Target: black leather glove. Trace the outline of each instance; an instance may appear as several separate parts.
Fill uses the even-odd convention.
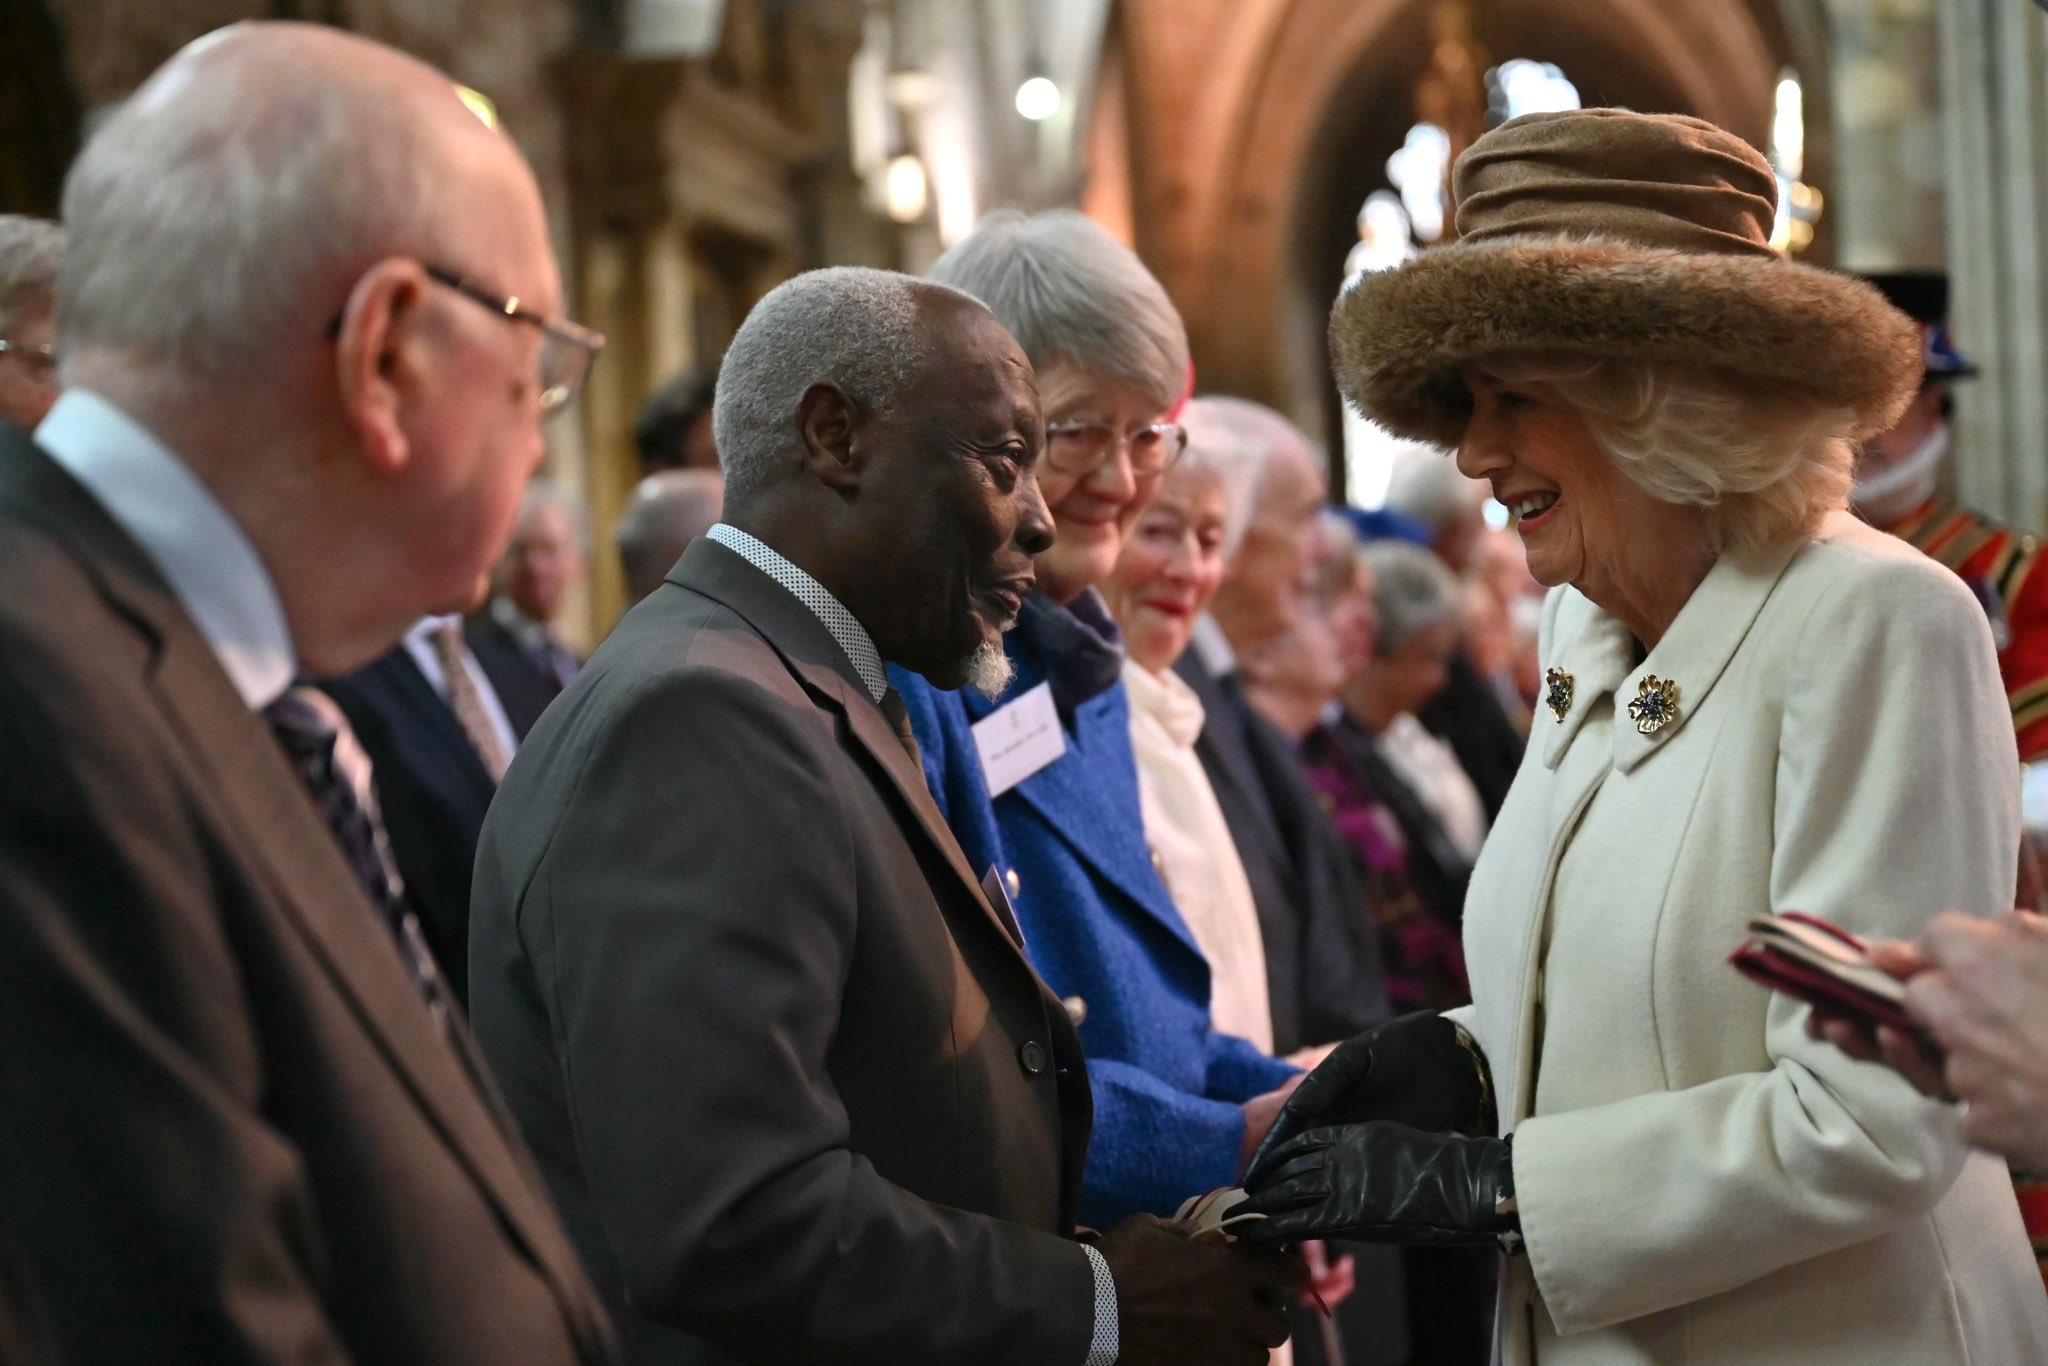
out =
[[[1272,1153],[1267,1174],[1247,1182],[1249,1199],[1232,1212],[1262,1214],[1268,1217],[1233,1225],[1233,1234],[1253,1245],[1275,1245],[1320,1238],[1426,1245],[1494,1244],[1510,1250],[1519,1244],[1519,1222],[1514,1210],[1510,1139],[1427,1133],[1397,1124],[1379,1121],[1310,1130]]]
[[[1248,1183],[1270,1169],[1270,1155],[1285,1143],[1312,1128],[1384,1119],[1423,1131],[1491,1132],[1494,1121],[1490,1076],[1481,1053],[1467,1033],[1443,1015],[1427,1011],[1398,1018],[1340,1044],[1293,1092],[1246,1167]]]

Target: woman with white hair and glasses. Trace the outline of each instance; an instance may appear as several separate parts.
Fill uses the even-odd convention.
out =
[[[1988,624],[1959,579],[1845,512],[1853,441],[1887,426],[1919,384],[1916,330],[1865,284],[1781,259],[1768,246],[1777,186],[1769,163],[1740,139],[1693,119],[1596,110],[1521,117],[1481,137],[1456,164],[1459,242],[1357,284],[1339,300],[1331,327],[1340,383],[1363,412],[1399,433],[1443,444],[1512,511],[1534,575],[1550,588],[1540,641],[1548,685],[1535,736],[1473,875],[1464,918],[1474,1004],[1445,1016],[1411,1016],[1344,1045],[1298,1089],[1248,1173],[1255,1242],[1326,1236],[1503,1245],[1500,1356],[1507,1364],[2048,1362],[2048,1309],[2003,1170],[1961,1142],[1955,1115],[1898,1076],[1808,1035],[1809,1007],[1751,984],[1726,964],[1752,916],[1801,909],[1868,936],[1904,937],[1946,906],[1987,914],[2008,903],[2018,837],[2016,762]]]
[[[951,694],[893,668],[932,791],[974,869],[989,870],[1013,905],[1029,957],[1077,1021],[1095,1095],[1095,1121],[1082,1182],[1081,1222],[1103,1228],[1136,1211],[1170,1216],[1187,1197],[1234,1183],[1298,1072],[1253,1043],[1212,1028],[1210,967],[1157,872],[1145,835],[1130,739],[1122,639],[1096,588],[1114,568],[1130,530],[1186,441],[1166,415],[1184,393],[1189,369],[1186,335],[1170,300],[1135,255],[1079,213],[994,213],[938,261],[932,277],[983,299],[1017,339],[1036,369],[1047,439],[1035,473],[1055,523],[1056,543],[1035,561],[1036,581],[993,677]]]

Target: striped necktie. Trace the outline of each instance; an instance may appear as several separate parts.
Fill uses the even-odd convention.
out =
[[[484,707],[481,693],[469,668],[468,654],[459,620],[451,619],[436,624],[428,636],[443,671],[448,702],[462,729],[493,781],[501,781],[509,764],[510,758]]]
[[[414,912],[406,902],[403,887],[377,807],[369,761],[339,707],[320,690],[304,685],[294,687],[264,709],[265,717],[340,848],[352,872],[391,933],[439,1027],[447,1034],[449,995]]]

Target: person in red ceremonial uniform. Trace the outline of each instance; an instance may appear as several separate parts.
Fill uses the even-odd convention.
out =
[[[1957,503],[1942,488],[1951,444],[1952,384],[1975,376],[1977,368],[1954,349],[1947,326],[1949,284],[1945,273],[1902,272],[1865,276],[1922,327],[1926,368],[1921,390],[1897,425],[1863,445],[1856,468],[1852,505],[1865,520],[1904,539],[1956,572],[1974,591],[1991,617],[2022,764],[2048,759],[2048,573],[2037,572],[2041,552],[2037,538],[1991,520]],[[2048,1282],[2048,1177],[2015,1171],[2015,1186],[2029,1237]],[[2045,901],[2034,839],[2023,833],[2015,902],[2039,911]]]
[[[1959,505],[1942,490],[1951,444],[1952,384],[1975,376],[1977,368],[1954,349],[1947,329],[1948,279],[1939,272],[1903,272],[1865,276],[1922,327],[1927,369],[1920,393],[1895,427],[1866,443],[1859,455],[1852,503],[1864,520],[1907,541],[1955,571],[1976,593],[1992,619],[2003,679],[2010,700],[2022,763],[2048,758],[2048,574],[2038,573],[2038,539]]]

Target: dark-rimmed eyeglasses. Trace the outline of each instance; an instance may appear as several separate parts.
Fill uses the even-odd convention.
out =
[[[523,307],[517,296],[502,296],[485,289],[457,272],[429,264],[423,267],[429,278],[503,317],[539,327],[543,337],[539,360],[540,380],[540,409],[543,417],[554,416],[578,396],[596,358],[605,346],[604,335],[564,318],[552,318]]]
[[[1162,475],[1187,446],[1186,430],[1175,423],[1155,423],[1128,433],[1107,423],[1083,421],[1056,421],[1046,425],[1045,465],[1064,474],[1087,475],[1111,460],[1120,450],[1127,452],[1133,475],[1140,479],[1155,479]]]
[[[39,371],[47,372],[53,369],[58,362],[54,346],[47,344],[30,344],[0,338],[0,354],[14,355]]]
[[[602,334],[562,317],[549,317],[524,307],[517,296],[501,296],[448,268],[422,263],[422,269],[429,279],[460,294],[499,316],[539,328],[543,336],[539,359],[539,407],[543,419],[555,416],[578,396],[597,357],[607,342]],[[339,312],[328,322],[327,333],[330,338],[339,337],[344,317]]]

